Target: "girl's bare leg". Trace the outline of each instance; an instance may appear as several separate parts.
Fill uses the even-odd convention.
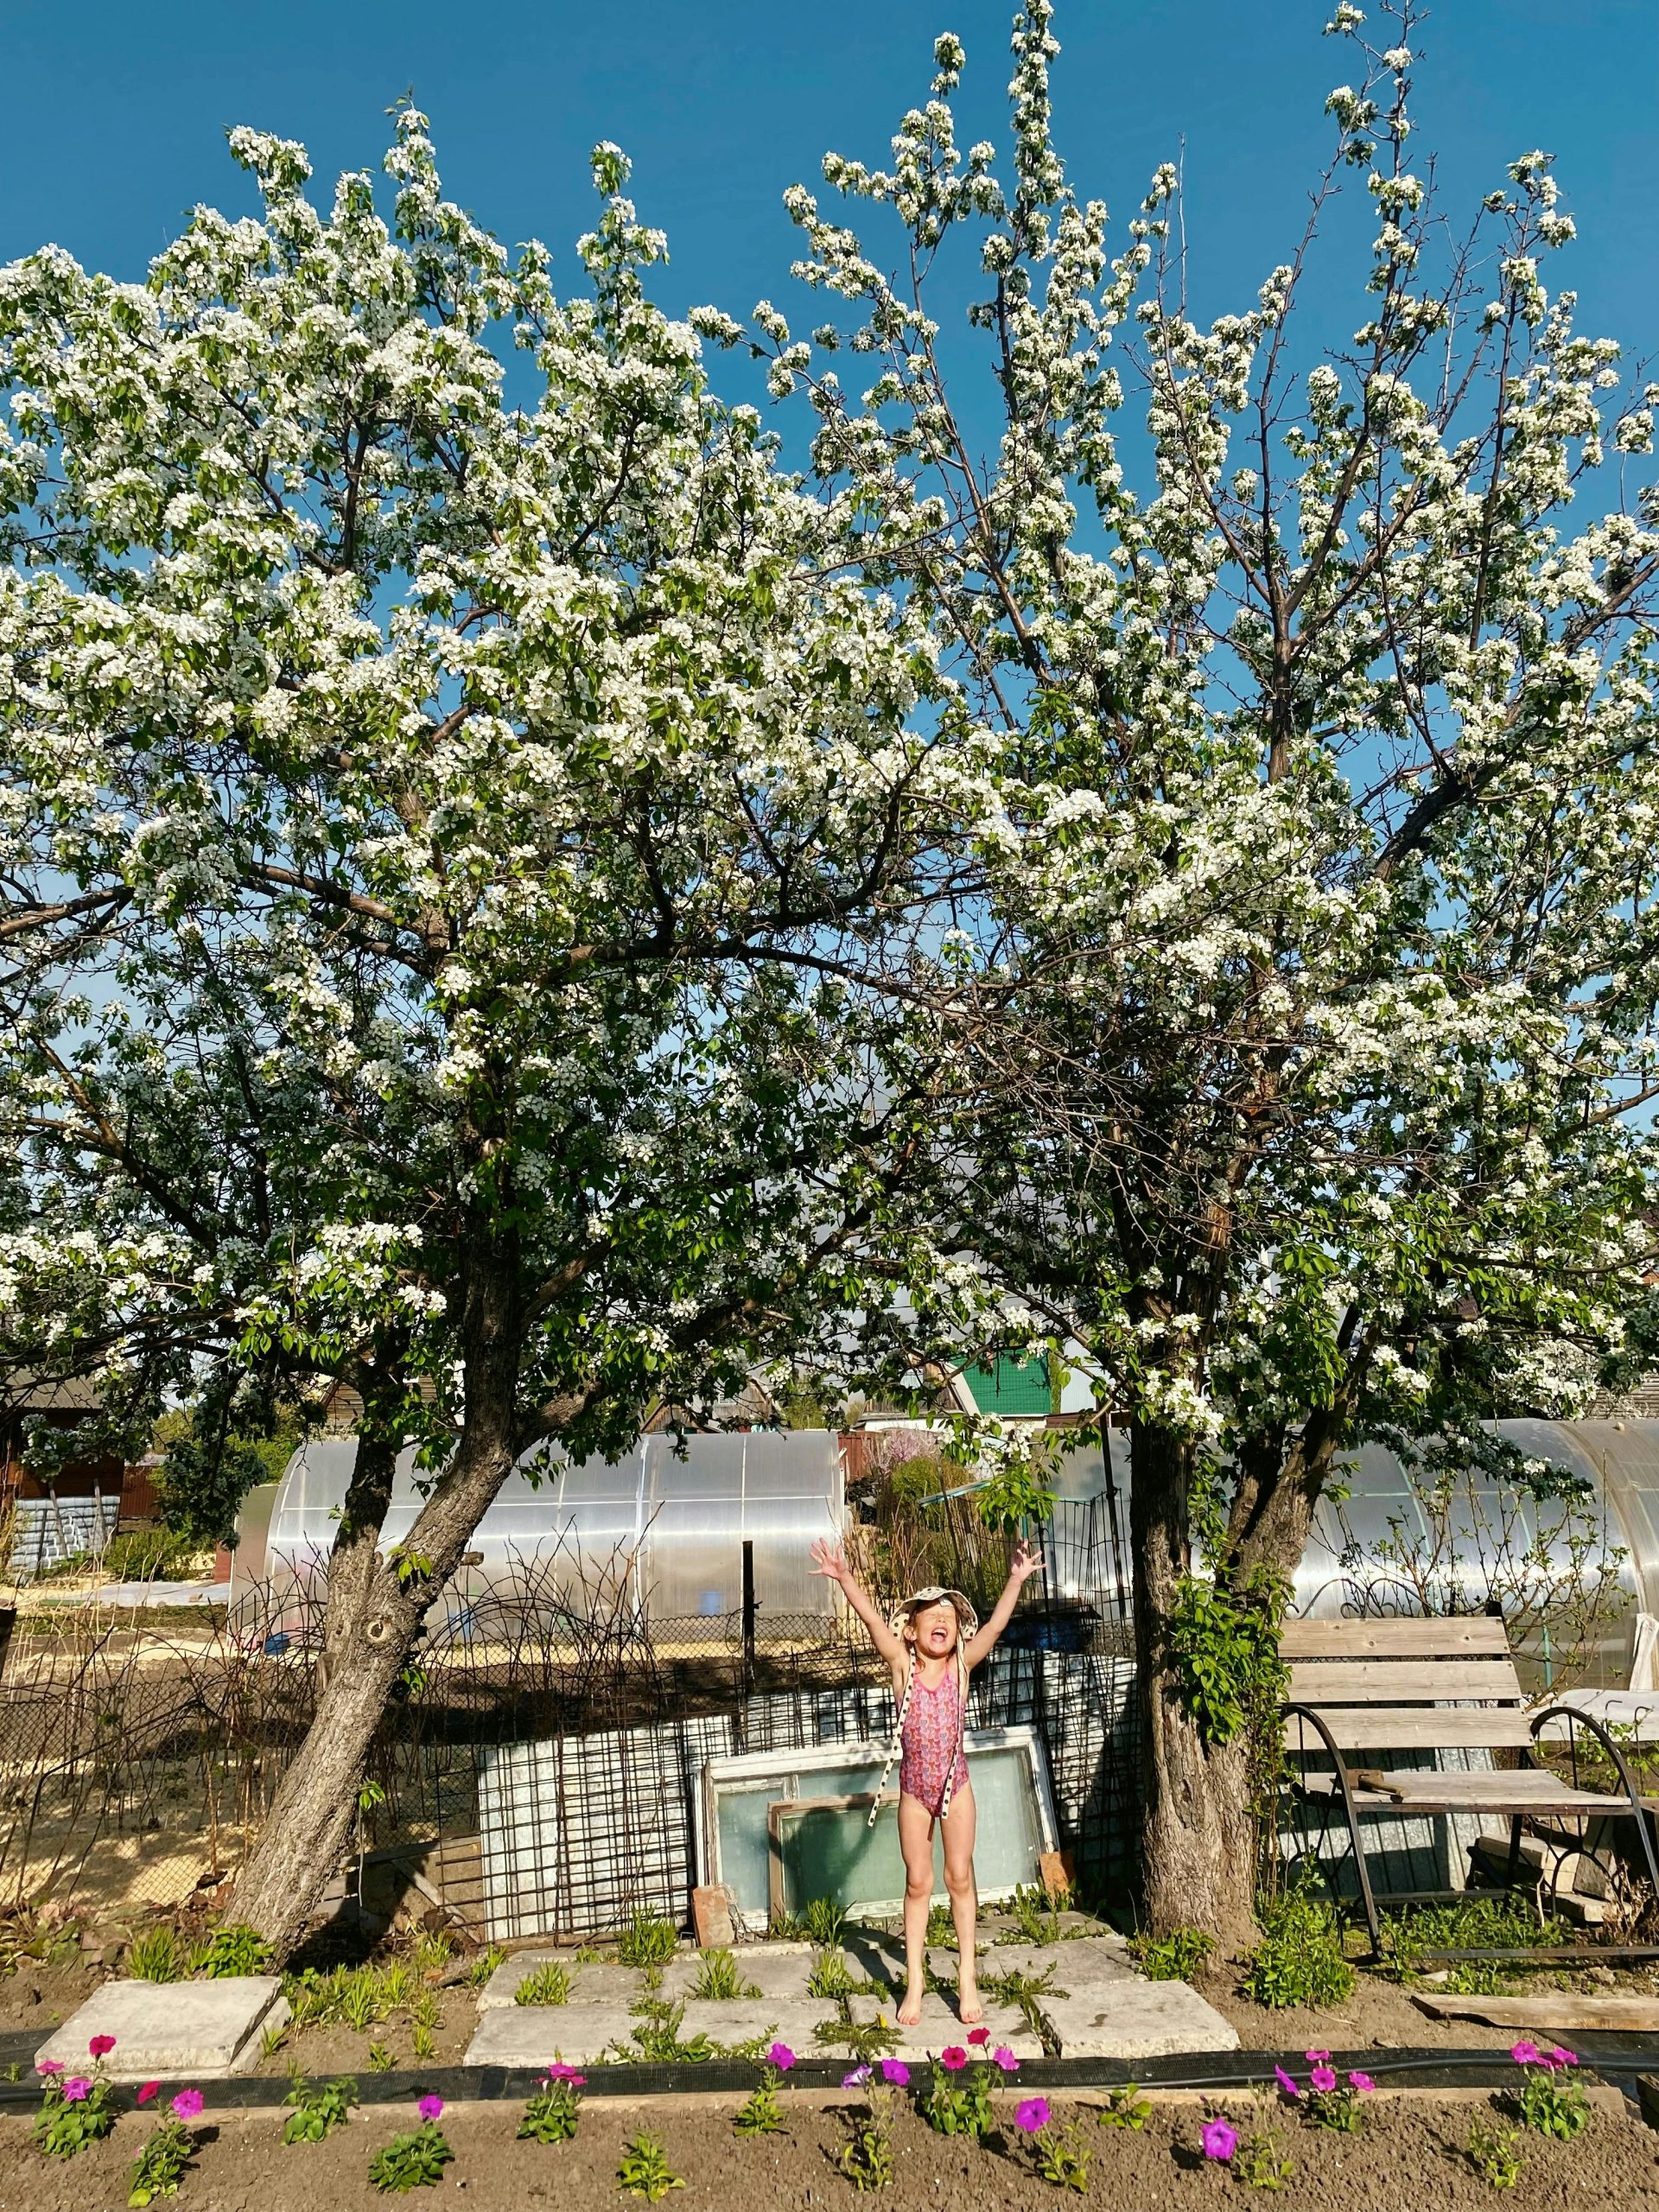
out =
[[[943,1821],[944,1877],[958,1943],[958,2012],[963,2024],[972,2025],[983,2019],[984,2007],[976,1986],[976,1891],[973,1860],[977,1814],[971,1786],[964,1786],[951,1800]]]
[[[900,1796],[898,1814],[898,1833],[906,1872],[904,1924],[907,1986],[896,2018],[901,2025],[914,2026],[919,2022],[925,1988],[925,1966],[927,1923],[933,1885],[933,1817],[920,1800],[906,1793]]]

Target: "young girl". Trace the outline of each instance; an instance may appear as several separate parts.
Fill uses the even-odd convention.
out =
[[[963,2024],[982,2020],[984,2008],[976,1986],[976,1897],[973,1865],[976,1808],[963,1749],[968,1675],[992,1650],[1008,1623],[1022,1584],[1043,1565],[1040,1551],[1022,1541],[1014,1548],[1007,1582],[983,1628],[962,1593],[932,1586],[916,1592],[885,1619],[849,1567],[840,1548],[821,1539],[811,1547],[812,1572],[835,1580],[892,1670],[902,1752],[898,1828],[906,1874],[904,1918],[907,1986],[897,2018],[906,2026],[919,2022],[924,1993],[926,1927],[933,1885],[933,1834],[936,1819],[943,1827],[944,1878],[958,1942],[958,2012]]]

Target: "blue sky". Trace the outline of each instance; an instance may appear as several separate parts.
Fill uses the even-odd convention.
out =
[[[999,0],[888,0],[865,9],[793,7],[772,0],[639,0],[608,7],[555,0],[283,0],[264,9],[203,0],[87,0],[71,16],[58,0],[9,0],[7,129],[0,139],[0,258],[54,239],[86,264],[136,278],[198,199],[239,210],[251,201],[222,145],[224,127],[245,120],[306,141],[321,176],[377,162],[388,129],[383,110],[408,87],[431,114],[448,190],[507,240],[542,236],[570,283],[569,245],[592,215],[584,155],[596,137],[613,137],[632,154],[641,214],[669,229],[673,258],[658,289],[671,308],[708,299],[741,315],[763,294],[791,311],[792,234],[778,197],[791,180],[814,181],[824,147],[879,160],[902,106],[925,94],[935,31],[955,29],[969,46],[962,133],[1004,142],[1008,10]],[[1300,231],[1306,190],[1331,136],[1319,111],[1328,86],[1355,73],[1349,49],[1319,36],[1326,0],[1062,0],[1056,111],[1075,183],[1127,219],[1153,166],[1184,149],[1195,305],[1210,313],[1240,305]],[[1659,204],[1652,182],[1659,7],[1642,0],[1446,0],[1422,35],[1421,134],[1460,207],[1499,181],[1505,160],[1537,144],[1553,149],[1583,241],[1551,273],[1580,290],[1585,321],[1644,353],[1655,344]]]

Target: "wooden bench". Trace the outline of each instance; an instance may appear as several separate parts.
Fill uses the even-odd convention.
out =
[[[1290,1674],[1284,1738],[1303,1797],[1322,1805],[1326,1821],[1338,1802],[1345,1815],[1373,1955],[1382,1955],[1382,1928],[1362,1834],[1363,1816],[1480,1813],[1510,1819],[1510,1878],[1517,1872],[1523,1823],[1602,1821],[1626,1815],[1632,1821],[1656,1897],[1659,1896],[1659,1872],[1649,1824],[1623,1753],[1598,1719],[1572,1706],[1530,1707],[1521,1686],[1502,1619],[1484,1615],[1451,1618],[1400,1617],[1287,1621],[1279,1646]],[[1479,1771],[1387,1765],[1386,1755],[1452,1750],[1516,1754],[1516,1764]],[[1579,1734],[1585,1730],[1618,1781],[1618,1789],[1586,1788],[1579,1780]],[[1567,1720],[1567,1778],[1541,1760],[1536,1745],[1542,1726]],[[1599,1947],[1596,1956],[1659,1957],[1659,1947]],[[1474,1955],[1442,1949],[1421,1955],[1447,1958]],[[1310,1770],[1308,1760],[1323,1758],[1329,1768]],[[1541,1959],[1550,1954],[1534,1950],[1512,1955]],[[1413,1891],[1413,1899],[1454,1893]]]

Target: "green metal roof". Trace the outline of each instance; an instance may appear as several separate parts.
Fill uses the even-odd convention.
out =
[[[1048,1363],[1043,1357],[1024,1358],[999,1355],[988,1368],[975,1366],[965,1369],[963,1376],[979,1412],[1004,1416],[1046,1416],[1052,1408]]]

